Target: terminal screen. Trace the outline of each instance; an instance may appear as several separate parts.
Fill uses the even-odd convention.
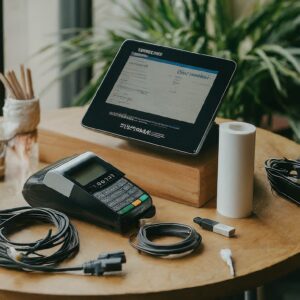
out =
[[[98,178],[106,173],[107,171],[103,166],[95,162],[93,162],[81,166],[71,172],[69,175],[71,178],[80,184],[84,186],[86,185],[97,178]]]
[[[107,103],[173,119],[194,124],[218,74],[218,71],[179,63],[148,55],[135,52],[132,52],[128,59],[111,92],[106,101]]]

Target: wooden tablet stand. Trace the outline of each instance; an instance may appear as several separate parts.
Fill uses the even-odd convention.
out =
[[[213,127],[206,142],[199,155],[195,156],[191,156],[180,154],[163,149],[128,141],[83,128],[80,123],[86,108],[65,108],[43,114],[39,130],[40,159],[45,162],[50,163],[67,156],[87,151],[92,151],[118,168],[125,173],[127,177],[143,188],[151,194],[170,200],[197,207],[201,206],[216,195],[217,165],[217,148],[218,132],[217,125]]]

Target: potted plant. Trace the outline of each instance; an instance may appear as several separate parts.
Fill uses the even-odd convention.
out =
[[[60,77],[67,75],[81,68],[101,63],[102,67],[74,100],[74,105],[81,105],[90,101],[120,46],[125,39],[134,39],[147,41],[173,47],[235,60],[238,66],[237,71],[219,112],[219,116],[247,121],[257,125],[261,124],[262,118],[267,115],[270,123],[274,113],[286,116],[296,137],[300,140],[300,67],[299,61],[300,53],[300,2],[292,0],[271,0],[264,3],[257,2],[253,8],[253,12],[248,15],[234,20],[231,11],[231,1],[221,0],[184,0],[180,1],[172,0],[143,0],[125,7],[123,1],[118,1],[114,5],[121,5],[126,12],[130,29],[108,30],[105,36],[98,36],[96,28],[77,30],[77,34],[73,37],[51,46],[61,49],[63,65]]]

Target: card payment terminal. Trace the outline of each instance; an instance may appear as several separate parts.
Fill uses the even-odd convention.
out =
[[[124,173],[91,152],[87,152],[82,154],[64,159],[39,171],[28,179],[23,188],[23,195],[26,201],[33,207],[49,207],[64,212],[69,215],[119,232],[125,232],[136,225],[139,219],[143,218],[152,217],[155,213],[155,208],[152,204],[152,200],[149,194],[132,182],[126,178]]]

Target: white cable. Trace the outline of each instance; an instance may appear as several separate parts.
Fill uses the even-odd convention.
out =
[[[232,253],[230,249],[221,249],[220,251],[220,255],[223,261],[228,265],[230,272],[230,273],[234,278],[235,274],[235,271],[233,265],[232,257]]]

